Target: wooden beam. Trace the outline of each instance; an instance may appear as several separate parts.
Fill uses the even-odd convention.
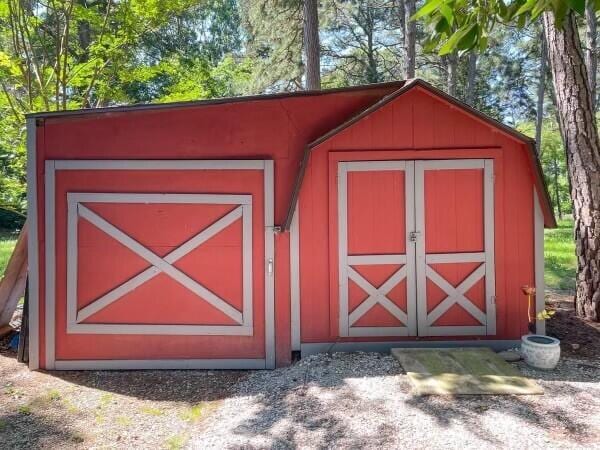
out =
[[[4,275],[0,281],[0,327],[9,323],[15,310],[19,299],[24,295],[27,276],[27,222],[25,222],[18,239],[14,250],[8,262]]]

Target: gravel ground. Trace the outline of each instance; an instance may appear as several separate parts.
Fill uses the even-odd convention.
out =
[[[7,350],[8,338],[0,340],[0,450],[50,448],[70,449],[97,448],[137,449],[222,448],[457,448],[545,448],[600,448],[600,325],[584,321],[573,314],[572,296],[551,294],[549,302],[558,312],[549,325],[549,333],[562,339],[563,357],[557,369],[550,372],[536,371],[519,362],[518,367],[525,374],[538,381],[546,390],[543,396],[506,396],[418,397],[411,394],[410,384],[400,365],[390,356],[374,353],[320,355],[306,358],[292,366],[272,371],[241,372],[227,371],[32,372],[15,360],[15,353]]]
[[[192,448],[401,448],[541,448],[600,448],[600,363],[568,357],[562,360],[557,370],[550,372],[535,371],[518,362],[520,369],[527,375],[538,380],[545,389],[545,396],[502,396],[418,397],[411,395],[409,382],[400,365],[390,356],[373,353],[340,354],[311,356],[290,367],[268,372],[256,372],[239,384],[236,394],[223,402],[217,411],[200,424],[190,443]]]
[[[77,372],[32,372],[24,365],[16,362],[14,353],[3,351],[0,355],[0,450],[41,448],[58,449],[119,448],[177,449],[185,447],[199,423],[214,411],[224,399],[230,396],[239,380],[248,376],[247,372],[221,371],[139,371],[119,372],[99,371]]]

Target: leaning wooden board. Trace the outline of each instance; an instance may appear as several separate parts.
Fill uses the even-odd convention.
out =
[[[543,394],[543,388],[533,381],[525,377],[515,368],[498,356],[490,348],[456,348],[406,349],[395,348],[391,350],[392,355],[397,359],[406,371],[417,395],[472,395],[517,394],[521,395],[534,394]]]

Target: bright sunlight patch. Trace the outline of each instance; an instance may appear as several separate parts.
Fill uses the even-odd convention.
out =
[[[459,348],[437,349],[405,349],[397,348],[391,350],[392,355],[398,360],[407,373],[416,395],[441,395],[456,394],[460,395],[495,394],[543,394],[543,389],[535,382],[525,377],[515,368],[498,356],[490,348]]]

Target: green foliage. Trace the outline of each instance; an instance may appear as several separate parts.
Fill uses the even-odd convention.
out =
[[[5,232],[0,230],[0,278],[1,278],[8,263],[10,257],[16,244],[17,237],[18,236],[14,233]]]
[[[254,91],[275,90],[297,90],[302,88],[302,78],[304,70],[302,58],[302,41],[303,35],[302,24],[302,0],[241,0],[240,4],[243,27],[247,36],[247,57],[253,60],[254,68],[250,89]]]
[[[558,228],[545,230],[545,245],[544,249],[545,261],[545,281],[547,288],[556,290],[569,291],[573,292],[575,288],[575,279],[576,267],[575,246],[573,238],[573,220],[571,218],[558,221]]]
[[[320,13],[320,22],[322,33],[321,43],[323,58],[323,81],[326,86],[343,86],[378,82],[403,78],[404,52],[401,45],[402,30],[398,18],[400,13],[398,2],[375,0],[358,1],[328,0],[322,3]]]
[[[487,48],[490,35],[495,26],[500,23],[509,24],[515,24],[521,28],[528,24],[533,22],[545,11],[550,11],[554,13],[556,26],[561,27],[566,17],[572,12],[583,16],[585,9],[585,0],[435,0],[426,0],[424,4],[413,17],[413,19],[424,19],[429,26],[430,37],[425,47],[429,50],[437,49],[440,55],[445,55],[457,50],[464,52],[477,47],[482,51]],[[587,0],[592,2],[597,11],[600,6],[600,2],[594,0]]]
[[[539,155],[546,183],[556,213],[561,220],[563,215],[571,213],[571,203],[567,171],[566,157],[558,126],[554,120],[544,120],[542,128],[541,150]],[[527,122],[517,126],[520,131],[532,137],[535,135],[535,124],[531,122]]]
[[[246,92],[255,63],[239,55],[242,47],[241,19],[236,0],[104,0],[100,1],[60,0],[48,3],[41,1],[0,0],[0,206],[23,213],[26,207],[25,172],[26,160],[24,115],[31,112],[105,106],[126,103],[190,100],[235,95]]]

